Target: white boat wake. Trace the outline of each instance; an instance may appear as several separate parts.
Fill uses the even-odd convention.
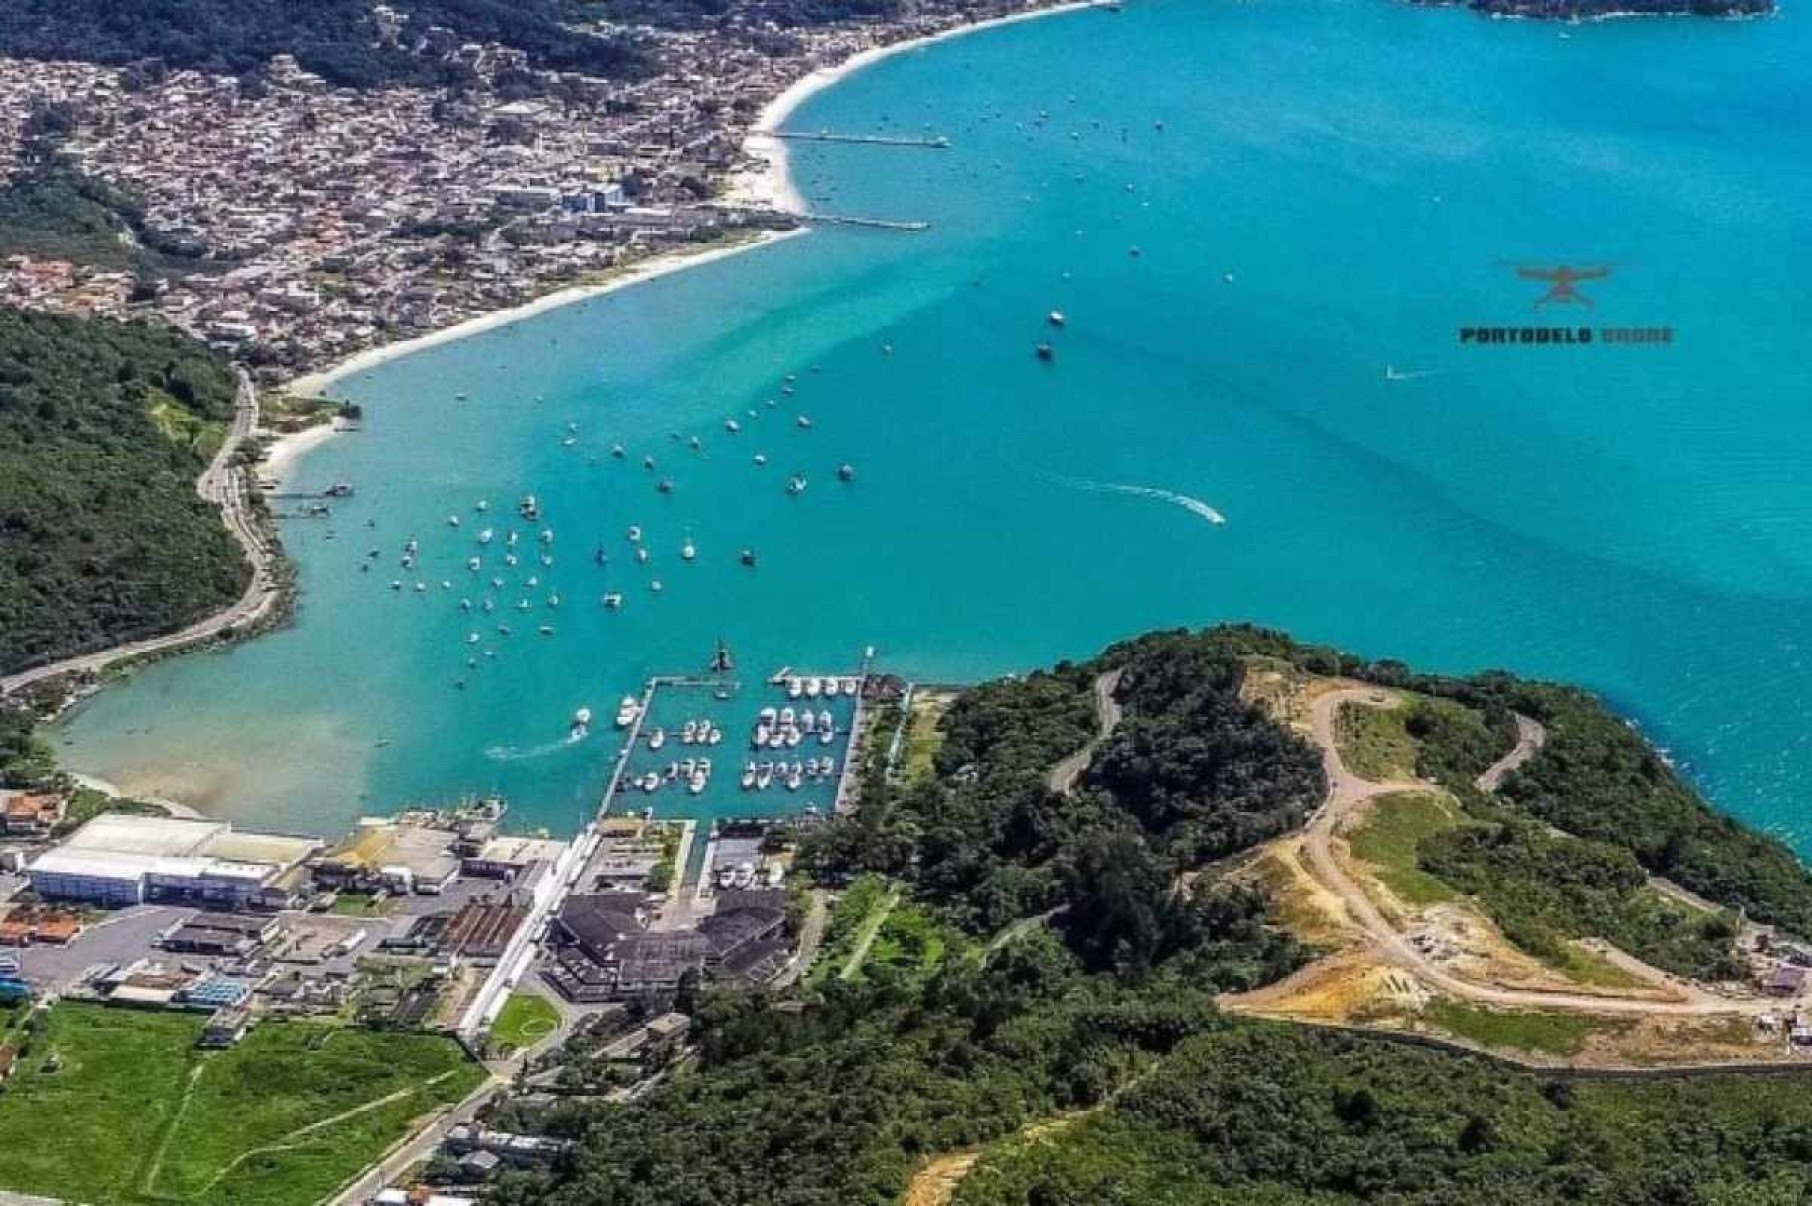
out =
[[[548,756],[559,752],[584,740],[587,734],[575,733],[563,739],[524,749],[505,746],[492,746],[485,749],[484,754],[490,760],[502,762],[524,761]]]
[[[1219,510],[1202,500],[1170,490],[1132,484],[1108,483],[1066,478],[1053,478],[1058,482],[1072,488],[1094,492],[1109,493],[1152,499],[1180,507],[1213,525],[1224,525],[1227,519]]]

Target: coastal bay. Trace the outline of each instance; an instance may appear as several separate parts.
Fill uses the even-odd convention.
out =
[[[611,756],[605,736],[538,755],[578,705],[604,706],[652,672],[697,667],[721,635],[756,673],[784,663],[849,664],[871,642],[891,669],[928,678],[968,679],[1082,653],[1149,626],[1250,618],[1368,652],[1456,670],[1495,664],[1594,685],[1661,737],[1724,808],[1792,836],[1811,759],[1798,732],[1807,700],[1793,661],[1808,635],[1807,371],[1789,357],[1808,267],[1794,217],[1809,211],[1806,152],[1784,134],[1809,98],[1792,68],[1807,40],[1800,22],[1603,24],[1566,31],[1372,2],[1214,8],[1161,1],[990,31],[884,61],[803,103],[798,128],[949,134],[949,151],[796,143],[789,158],[798,191],[826,210],[932,222],[921,236],[829,229],[355,371],[335,384],[365,408],[365,432],[321,447],[294,470],[303,486],[358,483],[331,519],[286,521],[303,591],[297,627],[234,650],[158,665],[92,700],[56,732],[71,767],[261,823],[332,831],[356,814],[472,791],[504,790],[525,823],[567,828],[594,806]],[[470,625],[437,583],[463,577],[477,498],[505,512],[523,492],[539,493],[558,542],[559,631],[540,643],[527,629],[459,689]],[[1613,260],[1590,321],[1670,324],[1681,337],[1668,348],[1466,348],[1459,326],[1529,321],[1534,294],[1504,264]],[[414,535],[435,561],[426,598],[388,590],[398,548]],[[654,569],[626,565],[628,524],[647,527]],[[1135,80],[1091,75],[1100,55],[1147,65]],[[798,499],[780,489],[794,471],[812,482]],[[687,567],[675,551],[691,535],[702,553]],[[599,608],[606,589],[626,594],[620,614]]]

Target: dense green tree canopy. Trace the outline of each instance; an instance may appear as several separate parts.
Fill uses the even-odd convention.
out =
[[[236,383],[228,366],[199,343],[173,332],[143,325],[69,319],[0,310],[0,672],[13,670],[177,628],[237,598],[250,574],[242,555],[225,532],[218,513],[197,496],[194,484],[231,418]]]

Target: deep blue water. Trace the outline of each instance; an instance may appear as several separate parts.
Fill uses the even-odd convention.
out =
[[[138,790],[178,793],[236,817],[323,830],[412,800],[504,790],[521,822],[568,826],[596,802],[614,743],[558,743],[575,706],[608,712],[647,672],[697,668],[721,635],[755,674],[784,663],[842,669],[873,643],[890,670],[961,680],[1048,663],[1154,626],[1250,619],[1360,651],[1456,672],[1497,665],[1599,688],[1673,751],[1719,805],[1804,843],[1812,583],[1812,382],[1803,353],[1812,306],[1812,77],[1802,16],[1753,22],[1631,21],[1562,28],[1368,0],[1136,1],[1119,14],[1095,11],[992,30],[889,60],[808,103],[795,127],[949,134],[949,151],[795,144],[795,174],[822,209],[933,222],[922,235],[828,229],[391,363],[340,383],[366,406],[367,426],[307,461],[304,484],[352,478],[360,492],[330,520],[285,525],[303,574],[300,624],[249,646],[160,665],[94,700],[62,731],[68,762]],[[1612,264],[1611,276],[1582,286],[1595,308],[1549,308],[1543,322],[1673,327],[1668,347],[1462,347],[1460,326],[1528,323],[1541,290],[1512,264]],[[498,591],[464,569],[478,527],[510,528],[514,499],[532,490],[557,534],[553,568],[524,559]],[[479,624],[456,601],[489,593],[500,611]],[[634,566],[625,528],[643,526],[652,563]],[[1220,526],[1162,494],[1166,490],[1224,512]],[[424,550],[416,572],[395,564],[411,534]]]

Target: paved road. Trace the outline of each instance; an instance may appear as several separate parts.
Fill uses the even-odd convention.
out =
[[[274,550],[266,544],[251,506],[245,472],[234,464],[234,457],[257,424],[259,411],[257,392],[247,371],[236,367],[239,383],[234,419],[218,451],[197,482],[198,495],[220,508],[227,530],[242,547],[254,571],[244,594],[232,605],[177,632],[55,662],[0,679],[0,698],[40,682],[74,674],[93,674],[117,660],[163,652],[214,639],[228,629],[261,619],[274,607],[279,597],[273,572],[276,561]]]
[[[1363,930],[1381,957],[1455,998],[1496,1006],[1631,1016],[1700,1016],[1761,1013],[1780,1009],[1779,1001],[1736,1001],[1717,997],[1697,987],[1675,982],[1670,986],[1689,996],[1689,1001],[1667,1002],[1576,993],[1501,988],[1461,979],[1434,962],[1385,919],[1362,889],[1349,877],[1332,848],[1341,821],[1361,802],[1397,790],[1440,790],[1419,780],[1372,782],[1352,772],[1341,757],[1334,738],[1336,713],[1344,705],[1396,706],[1396,698],[1373,688],[1344,688],[1319,696],[1311,706],[1312,739],[1320,746],[1330,791],[1326,804],[1313,816],[1305,833],[1304,847],[1310,872],[1327,889],[1339,897],[1352,920]]]
[[[1069,792],[1089,764],[1094,752],[1120,722],[1123,712],[1114,696],[1123,672],[1117,669],[1098,676],[1094,683],[1094,706],[1099,726],[1097,735],[1079,750],[1063,759],[1049,772],[1048,785],[1052,791],[1062,794]]]

